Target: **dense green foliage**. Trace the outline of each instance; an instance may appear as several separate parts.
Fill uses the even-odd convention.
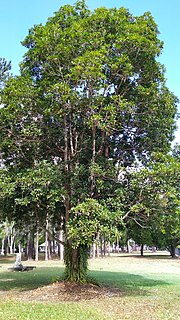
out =
[[[152,209],[150,204],[139,202],[137,185],[132,202],[129,185],[126,178],[125,170],[136,166],[137,162],[145,165],[151,158],[153,152],[168,153],[175,126],[176,99],[166,86],[164,76],[164,67],[156,60],[162,49],[162,43],[158,38],[158,30],[151,13],[145,13],[139,17],[135,17],[125,8],[115,9],[98,8],[93,13],[87,9],[84,1],[79,1],[73,6],[67,5],[60,8],[58,12],[43,25],[35,25],[22,43],[28,49],[21,64],[21,75],[8,80],[1,96],[3,106],[0,110],[1,119],[0,130],[0,148],[5,169],[1,173],[1,203],[4,216],[22,223],[25,221],[32,225],[39,223],[44,229],[47,217],[56,231],[64,230],[65,238],[67,275],[70,280],[84,280],[87,264],[84,259],[81,264],[81,253],[96,239],[97,235],[103,228],[108,238],[119,231],[130,216],[137,222],[136,216],[141,214],[145,207],[144,216],[148,217]],[[78,270],[82,265],[82,275]],[[148,203],[150,198],[145,197]]]
[[[138,201],[137,214],[133,221],[129,221],[129,228],[130,236],[140,244],[148,243],[150,245],[154,245],[157,247],[164,247],[168,249],[173,257],[175,257],[175,247],[180,244],[180,201],[179,203],[180,195],[180,163],[177,157],[168,155],[162,156],[162,154],[156,154],[152,162],[148,166],[133,174],[134,178],[132,180],[132,194]]]

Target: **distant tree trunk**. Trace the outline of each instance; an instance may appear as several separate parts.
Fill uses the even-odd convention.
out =
[[[2,255],[6,254],[4,252],[4,247],[5,239],[3,237],[2,242],[1,251],[1,255]]]
[[[98,231],[96,238],[97,241],[96,246],[96,253],[98,259],[100,256],[99,243],[99,238],[100,236]]]
[[[33,230],[30,230],[28,235],[27,238],[27,256],[28,260],[33,260],[34,256],[34,234]]]
[[[63,260],[64,258],[64,247],[61,243],[60,245],[60,260]],[[60,234],[60,241],[64,242],[63,241],[63,232],[61,229]]]
[[[168,248],[168,252],[169,251],[172,258],[176,258],[175,249],[175,245],[171,244]]]
[[[36,230],[36,237],[35,244],[36,242],[35,247],[35,261],[38,261],[39,257],[39,226],[37,221]]]
[[[45,261],[49,260],[48,259],[48,234],[49,233],[45,232]],[[48,217],[46,220],[46,230],[48,230],[49,222],[48,221]]]
[[[6,256],[8,253],[8,238],[9,237],[5,236],[4,241],[4,255]]]
[[[130,253],[132,252],[132,248],[130,242],[130,238],[127,242],[127,252]]]
[[[111,248],[110,241],[109,241],[107,246],[108,256],[110,256]]]
[[[52,257],[52,242],[49,238],[48,236],[48,259],[50,259],[51,261]]]
[[[118,254],[120,250],[120,246],[118,236],[116,241],[116,245],[115,249],[116,247],[116,251]]]
[[[141,244],[141,250],[140,248],[141,256],[145,255],[144,254],[144,244]]]
[[[11,235],[9,238],[9,248],[10,254],[11,254],[15,253],[13,251],[14,237]]]
[[[107,247],[106,238],[104,233],[103,238],[104,242],[103,243],[103,255],[105,256],[106,255]]]
[[[20,255],[22,252],[22,247],[21,243],[18,244],[18,249]]]
[[[7,227],[8,244],[8,250],[10,254],[13,254],[13,244],[14,240],[13,233],[13,226],[11,225],[10,224],[8,229]]]
[[[95,259],[96,257],[96,246],[95,241],[92,246],[92,258]]]
[[[52,254],[55,255],[56,253],[56,242],[53,238],[52,250]]]
[[[103,259],[104,251],[103,242],[102,235],[100,237],[100,244],[101,256]]]

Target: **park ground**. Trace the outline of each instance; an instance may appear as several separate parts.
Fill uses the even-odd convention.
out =
[[[92,283],[79,285],[63,282],[63,275],[64,266],[60,260],[32,262],[23,261],[23,265],[35,265],[37,269],[27,272],[12,272],[7,269],[14,264],[15,257],[0,257],[0,320],[44,320],[48,319],[65,320],[124,320],[128,319],[135,320],[157,320],[161,319],[166,320],[176,320],[180,319],[180,259],[171,259],[167,253],[158,252],[154,253],[147,253],[143,258],[139,254],[133,255],[124,254],[114,255],[101,259],[89,260],[89,277]]]

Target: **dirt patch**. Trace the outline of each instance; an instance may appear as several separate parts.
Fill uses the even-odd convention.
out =
[[[112,288],[100,287],[96,285],[90,284],[80,284],[62,281],[63,282],[58,282],[47,286],[41,287],[37,289],[27,291],[15,292],[7,294],[8,297],[14,298],[18,300],[25,301],[40,301],[44,302],[44,301],[52,303],[53,302],[66,301],[70,302],[77,301],[84,301],[94,299],[100,299],[114,297],[119,297],[123,295],[118,288]]]

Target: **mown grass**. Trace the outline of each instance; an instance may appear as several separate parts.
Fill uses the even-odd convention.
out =
[[[7,302],[9,303],[5,302],[0,303],[0,319],[3,320],[46,320],[53,319],[60,320],[58,319],[69,320],[101,320],[104,318],[100,314],[91,308],[78,305],[65,303],[57,304],[53,304],[33,303],[19,303],[12,301]]]
[[[33,271],[25,272],[12,272],[8,271],[0,272],[0,290],[6,291],[13,290],[22,290],[20,291],[36,289],[41,286],[44,286],[57,281],[61,279],[63,276],[63,268],[61,267],[40,267]]]
[[[38,319],[89,320],[99,320],[110,319],[123,320],[127,319],[136,320],[151,320],[149,319],[158,320],[177,320],[180,313],[180,260],[172,260],[165,256],[158,257],[153,255],[142,258],[135,256],[123,256],[121,255],[108,258],[95,260],[91,260],[89,264],[90,271],[89,275],[102,286],[106,286],[119,288],[123,295],[119,297],[112,296],[91,300],[67,303],[61,302],[55,304],[50,301],[41,303],[37,302],[33,302],[23,303],[15,300],[13,292],[33,289],[53,282],[63,278],[63,267],[62,263],[58,261],[37,263],[37,268],[33,271],[20,273],[6,271],[9,266],[8,260],[3,265],[0,259],[1,270],[0,271],[0,319],[5,320],[22,320],[27,319],[31,320]],[[9,291],[12,295],[3,299],[4,293]]]

